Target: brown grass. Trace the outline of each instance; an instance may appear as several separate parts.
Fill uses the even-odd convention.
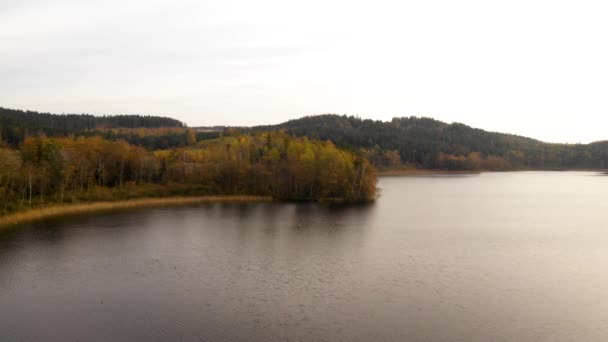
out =
[[[210,202],[261,202],[272,201],[272,197],[256,196],[242,196],[208,196],[186,197],[146,198],[119,201],[105,202],[94,202],[77,204],[55,205],[44,207],[30,209],[0,217],[0,229],[15,225],[53,217],[102,211],[110,211],[134,208],[147,207],[156,207],[182,205]]]

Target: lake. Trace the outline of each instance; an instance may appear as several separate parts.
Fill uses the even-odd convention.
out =
[[[48,220],[0,232],[0,341],[440,341],[608,341],[608,176],[587,172],[509,172],[472,175],[441,175],[380,178],[381,196],[374,204],[351,206],[285,203],[219,204],[136,210]]]

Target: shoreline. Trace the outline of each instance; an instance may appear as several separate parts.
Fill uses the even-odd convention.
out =
[[[602,174],[608,174],[608,170],[602,169],[545,169],[547,170],[539,169],[525,169],[503,170],[441,170],[419,169],[390,169],[386,170],[377,171],[377,175],[380,177],[405,176],[443,175],[473,175],[485,173],[500,172],[577,172],[596,172]]]
[[[430,175],[443,175],[474,174],[480,174],[487,171],[476,171],[470,170],[466,171],[460,170],[461,171],[451,170],[437,170],[415,169],[395,169],[391,170],[386,170],[378,171],[377,174],[379,177],[396,176],[407,176]]]
[[[227,203],[250,202],[273,202],[272,197],[262,196],[231,195],[227,196],[163,197],[155,198],[143,198],[127,200],[113,201],[87,202],[75,204],[65,204],[53,205],[19,211],[5,216],[0,216],[0,230],[21,224],[28,223],[45,219],[87,213],[150,207],[177,206],[182,205],[202,203]]]

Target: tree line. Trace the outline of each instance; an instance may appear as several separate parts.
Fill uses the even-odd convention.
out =
[[[172,118],[164,117],[137,115],[129,115],[95,116],[87,114],[70,114],[58,115],[46,113],[40,113],[33,111],[25,111],[9,109],[0,107],[0,140],[13,146],[17,146],[21,144],[27,136],[42,134],[49,136],[67,136],[100,129],[121,128],[126,128],[133,129],[137,128],[186,127],[183,123]]]
[[[365,158],[338,148],[331,142],[296,138],[281,132],[263,132],[252,134],[241,134],[198,142],[193,136],[184,147],[151,151],[123,140],[111,141],[99,136],[87,137],[47,137],[43,135],[27,137],[18,149],[5,146],[0,148],[0,212],[4,213],[48,203],[68,203],[91,200],[103,200],[147,196],[182,195],[226,195],[235,194],[271,196],[276,199],[291,200],[334,200],[350,202],[370,201],[375,197],[377,179],[375,170]]]
[[[56,115],[17,111],[0,108],[0,140],[14,148],[20,147],[26,137],[42,134],[57,137],[92,137],[99,136],[109,141],[125,141],[132,145],[140,146],[150,151],[165,149],[183,148],[191,145],[192,140],[200,141],[228,137],[250,132],[282,131],[295,136],[321,140],[331,140],[339,147],[366,158],[378,169],[394,169],[407,167],[429,169],[458,170],[569,169],[605,169],[608,165],[608,141],[589,144],[552,144],[521,136],[484,131],[458,123],[449,124],[429,118],[407,117],[395,118],[387,122],[364,119],[351,116],[329,115],[308,116],[276,125],[249,128],[237,127],[217,127],[202,129],[190,129],[177,120],[159,117],[137,116],[97,117],[89,115]]]
[[[330,139],[338,146],[365,155],[377,168],[415,167],[429,169],[470,170],[554,169],[603,169],[608,167],[608,142],[600,142],[588,144],[552,144],[516,135],[490,132],[457,123],[450,124],[429,118],[407,117],[395,118],[387,122],[364,119],[352,116],[328,115],[309,116],[276,125],[253,127],[251,131],[283,131],[296,136],[305,136],[323,140]]]

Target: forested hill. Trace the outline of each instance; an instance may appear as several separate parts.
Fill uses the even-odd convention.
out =
[[[58,115],[46,113],[8,109],[0,107],[0,133],[3,140],[12,143],[20,143],[26,135],[32,135],[42,133],[51,136],[67,135],[85,131],[98,129],[127,128],[131,129],[136,128],[185,127],[183,123],[172,118],[152,116],[134,115],[96,116],[86,114],[70,114]]]
[[[497,170],[520,169],[573,169],[577,168],[602,169],[608,166],[608,142],[600,142],[586,145],[580,144],[551,144],[520,136],[486,131],[458,123],[449,124],[429,118],[407,117],[393,119],[387,122],[356,118],[355,116],[325,115],[309,116],[276,125],[254,127],[253,130],[284,130],[290,134],[325,140],[331,140],[339,146],[359,151],[365,155],[378,167],[391,168],[406,166],[434,169],[482,169]]]

